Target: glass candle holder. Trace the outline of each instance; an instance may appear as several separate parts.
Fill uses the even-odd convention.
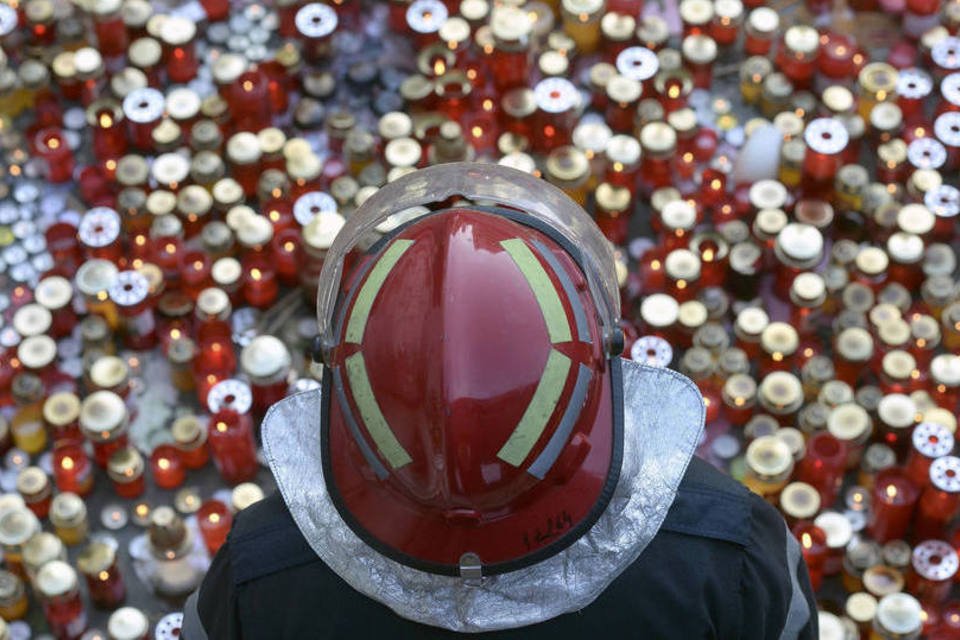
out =
[[[811,522],[799,522],[792,529],[792,533],[800,544],[801,552],[807,566],[812,588],[817,591],[822,583],[823,577],[823,568],[828,552],[826,532]]]
[[[490,57],[491,74],[494,85],[500,92],[523,86],[528,82],[531,50],[530,41],[532,26],[524,11],[518,7],[502,6],[495,9],[491,14],[490,27],[494,45]]]
[[[42,567],[38,573],[36,587],[49,628],[56,637],[66,640],[77,640],[87,628],[87,615],[80,596],[77,572],[68,563],[55,559]]]
[[[84,576],[92,604],[97,608],[109,610],[116,609],[126,599],[126,589],[124,580],[117,563],[116,552],[113,546],[102,542],[96,541],[91,543],[82,550],[77,559],[77,567],[80,573]]]
[[[227,505],[218,500],[208,500],[203,503],[197,513],[198,526],[205,545],[211,556],[216,554],[219,548],[225,543],[233,521],[233,516]]]
[[[111,455],[107,467],[107,472],[111,480],[116,494],[121,497],[131,499],[142,495],[145,489],[144,472],[145,466],[142,456],[136,449],[126,447],[116,451]]]
[[[0,570],[0,616],[6,621],[21,620],[26,616],[29,606],[26,590],[23,580],[15,574],[8,571]]]
[[[122,398],[116,394],[109,391],[98,391],[86,397],[81,405],[80,420],[81,430],[86,438],[93,443],[95,461],[100,467],[105,467],[110,456],[119,449],[126,447],[129,421],[128,411]]]
[[[207,428],[196,415],[186,415],[175,420],[171,428],[179,458],[187,469],[199,469],[206,465],[209,458],[209,450],[207,446]]]
[[[268,256],[257,254],[250,254],[244,260],[244,278],[242,287],[244,299],[248,304],[254,307],[264,309],[273,304],[279,292],[279,284],[272,260]]]
[[[54,183],[61,183],[69,181],[72,177],[75,165],[74,156],[62,131],[55,128],[49,128],[39,131],[36,135],[34,145],[38,155],[42,159],[45,172],[45,178]]]
[[[52,499],[52,483],[44,471],[38,467],[27,467],[19,472],[17,477],[16,488],[27,506],[40,520],[47,517]]]
[[[802,458],[797,466],[796,480],[813,485],[820,492],[821,504],[831,505],[836,499],[846,466],[847,454],[845,444],[829,433],[820,432],[815,434],[808,439],[806,455]]]
[[[878,543],[903,538],[908,530],[920,492],[899,468],[888,468],[879,472],[875,480],[872,498],[873,509],[868,522],[867,531]]]
[[[151,454],[150,461],[151,470],[155,485],[162,489],[174,489],[180,486],[185,478],[185,469],[180,459],[178,449],[172,445],[158,445]]]
[[[55,446],[72,443],[81,443],[83,438],[79,425],[79,417],[81,404],[77,395],[71,392],[59,392],[49,396],[43,404],[43,415],[44,421],[49,430]]]
[[[943,540],[925,540],[914,547],[911,558],[911,569],[907,575],[907,587],[911,593],[924,602],[941,603],[949,597],[950,591],[960,566],[960,560],[955,549]]]
[[[88,456],[80,443],[72,442],[55,447],[53,454],[53,468],[54,482],[59,492],[71,492],[81,496],[89,495],[93,488],[94,480],[92,465]]]
[[[917,539],[942,538],[946,535],[946,526],[960,510],[960,458],[947,455],[934,460],[929,466],[929,482],[921,492],[914,524],[914,533]]]
[[[775,497],[787,483],[794,466],[794,460],[787,444],[773,435],[760,437],[751,442],[746,451],[746,458],[747,470],[744,480],[744,484],[755,493],[764,497]]]
[[[256,449],[250,419],[230,409],[215,412],[211,418],[208,429],[208,442],[216,465],[224,481],[235,484],[253,479],[257,471]]]

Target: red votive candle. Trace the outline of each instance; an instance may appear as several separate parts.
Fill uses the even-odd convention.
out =
[[[55,448],[53,454],[53,477],[59,492],[69,492],[84,496],[88,495],[93,487],[94,477],[92,471],[92,466],[89,458],[82,446],[76,443],[68,443]]]
[[[150,457],[151,470],[156,486],[163,489],[173,489],[179,487],[185,479],[185,470],[177,450],[173,445],[164,444],[156,447]]]
[[[116,561],[116,552],[111,545],[97,541],[89,544],[80,554],[77,559],[77,566],[80,572],[84,575],[92,603],[98,608],[109,610],[114,609],[122,603],[126,596],[125,583]]]
[[[924,488],[929,484],[931,463],[936,459],[950,454],[954,446],[954,437],[946,427],[935,423],[925,422],[918,425],[914,430],[912,436],[912,446],[907,458],[905,469],[907,477],[919,488]]]
[[[243,294],[245,301],[251,306],[262,309],[269,307],[275,301],[279,291],[279,285],[272,261],[263,255],[250,255],[245,259],[244,271]]]
[[[198,525],[202,538],[209,553],[213,556],[225,542],[233,521],[232,513],[227,505],[219,500],[212,499],[204,502],[196,514]]]
[[[212,416],[209,423],[208,442],[216,465],[224,481],[230,484],[237,484],[251,480],[256,476],[257,467],[256,450],[250,417],[229,409],[221,409]]]
[[[46,180],[55,183],[67,182],[71,179],[75,165],[74,157],[61,130],[56,128],[48,128],[40,131],[36,134],[35,143],[37,154],[45,163],[46,173]]]
[[[112,481],[115,493],[120,497],[131,499],[142,495],[145,489],[144,472],[144,460],[138,451],[132,448],[124,448],[115,452],[110,458],[107,468],[108,475]]]
[[[793,527],[792,532],[800,544],[802,555],[807,565],[813,591],[818,591],[822,583],[824,565],[828,552],[826,531],[808,521],[800,521]]]
[[[943,456],[933,461],[929,468],[929,482],[921,494],[914,526],[914,532],[917,539],[939,538],[946,535],[946,526],[960,510],[960,458],[953,456]]]
[[[877,475],[873,491],[873,509],[867,530],[874,539],[881,543],[905,537],[920,493],[915,485],[906,477],[900,469],[895,467],[882,470]]]
[[[948,598],[955,577],[960,567],[960,560],[956,551],[946,542],[942,540],[925,540],[917,545],[913,550],[911,560],[911,569],[908,573],[907,584],[910,593],[925,602],[941,603]]]
[[[808,483],[816,488],[820,494],[822,504],[830,506],[836,499],[846,466],[847,452],[844,443],[828,432],[818,432],[808,439],[806,455],[798,462],[795,480]]]

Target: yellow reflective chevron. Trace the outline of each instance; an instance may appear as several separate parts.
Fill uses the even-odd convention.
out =
[[[371,308],[376,297],[392,269],[414,241],[406,239],[398,239],[390,245],[372,268],[358,294],[351,313],[344,339],[348,342],[357,344],[361,343]]]
[[[543,373],[531,401],[513,432],[496,456],[513,467],[518,467],[526,458],[542,434],[559,401],[572,361],[557,350],[552,350],[549,356]]]
[[[362,354],[358,352],[347,358],[344,362],[350,384],[351,393],[360,413],[362,421],[380,453],[395,470],[411,462],[411,458],[397,439],[382,413],[374,395],[368,376]]]
[[[528,283],[537,301],[545,321],[551,342],[556,344],[571,341],[571,332],[563,306],[555,288],[544,268],[531,250],[522,239],[515,238],[503,241],[500,244],[511,257]]]

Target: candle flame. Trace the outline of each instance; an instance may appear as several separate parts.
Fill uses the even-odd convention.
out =
[[[219,421],[216,425],[216,430],[219,432],[223,433],[227,431],[228,427],[226,423],[221,421]]]
[[[109,580],[110,576],[109,572],[107,571],[102,571],[98,573],[98,578],[102,581],[106,582],[105,581]]]
[[[808,549],[812,548],[813,544],[812,536],[808,532],[804,532],[801,537],[802,538],[801,542],[804,548]]]
[[[113,123],[113,119],[110,114],[106,113],[102,113],[99,117],[99,123],[102,128],[106,129],[112,127]]]
[[[252,268],[250,272],[251,278],[254,280],[261,280],[262,276],[262,272],[257,268]]]
[[[295,245],[292,241],[288,241],[284,243],[283,247],[285,251],[291,253],[295,250]]]
[[[892,500],[897,496],[898,492],[896,486],[891,484],[886,487],[885,491],[888,498]]]
[[[61,460],[61,465],[64,470],[72,470],[74,467],[74,461],[71,457],[66,457]]]
[[[702,257],[702,261],[709,262],[713,261],[714,257],[714,252],[712,248],[708,248],[703,251]]]
[[[215,524],[219,523],[221,518],[219,514],[215,513],[211,513],[210,515],[209,513],[208,519],[210,523]]]
[[[58,149],[60,146],[60,140],[54,137],[47,140],[46,144],[49,149],[54,150]]]
[[[160,458],[157,463],[159,468],[162,470],[166,470],[170,468],[170,462],[168,459],[164,458]]]

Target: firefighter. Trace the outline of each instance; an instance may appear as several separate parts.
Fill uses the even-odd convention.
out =
[[[637,638],[817,638],[817,615],[801,550],[775,508],[693,455],[702,434],[705,407],[695,385],[674,371],[621,360],[620,303],[611,248],[586,213],[556,188],[527,174],[493,165],[445,164],[418,171],[383,187],[350,217],[325,259],[318,292],[319,333],[314,358],[323,364],[322,388],[286,398],[271,408],[262,425],[264,451],[279,488],[275,495],[241,512],[202,585],[184,606],[184,639],[447,638],[475,632],[491,638],[585,638],[592,634]]]

